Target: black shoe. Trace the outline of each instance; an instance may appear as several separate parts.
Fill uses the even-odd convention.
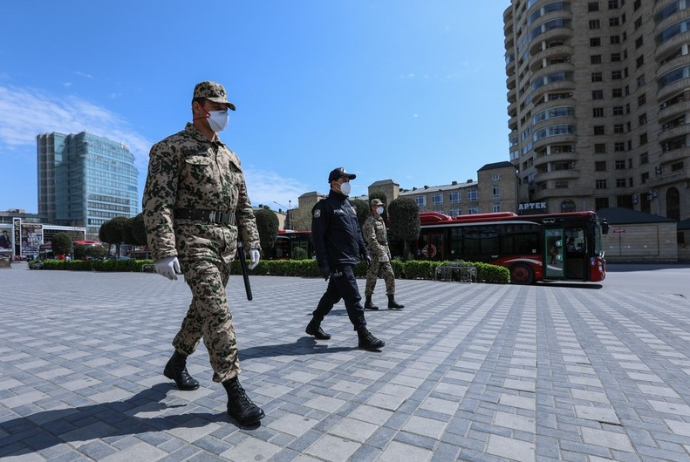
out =
[[[367,296],[365,301],[364,308],[368,310],[377,310],[379,309],[378,306],[374,305],[371,299],[371,296]]]
[[[163,375],[169,379],[174,380],[179,390],[195,390],[199,388],[199,382],[193,378],[191,376],[188,372],[186,366],[186,362],[187,356],[179,353],[175,351],[165,367]]]
[[[403,309],[405,305],[400,304],[395,301],[394,295],[388,295],[388,308],[391,309]]]
[[[264,411],[253,403],[246,394],[237,377],[222,383],[228,395],[227,413],[241,425],[250,425],[259,421],[265,416]]]
[[[366,327],[362,327],[357,329],[359,341],[358,347],[369,350],[377,350],[385,346],[385,342],[375,337],[370,333]]]
[[[323,340],[327,340],[331,338],[331,335],[324,332],[320,325],[320,321],[315,321],[317,320],[313,319],[306,327],[305,332],[309,335],[313,335],[316,339]]]

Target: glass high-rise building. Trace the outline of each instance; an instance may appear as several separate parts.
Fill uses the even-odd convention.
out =
[[[87,230],[87,239],[97,240],[100,226],[105,222],[117,216],[134,217],[138,212],[138,171],[134,165],[134,157],[124,144],[85,132],[74,134],[54,133],[37,135],[38,185],[38,212],[53,223],[70,226],[85,226]]]
[[[510,160],[519,172],[521,202],[545,202],[549,212],[624,207],[677,219],[690,218],[690,0],[603,0],[593,1],[513,0],[504,13]]]

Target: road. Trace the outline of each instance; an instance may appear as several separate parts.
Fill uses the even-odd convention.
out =
[[[669,294],[674,294],[690,299],[690,264],[614,264],[608,263],[606,279],[601,285],[601,289],[606,291],[615,290],[629,292],[635,292]]]

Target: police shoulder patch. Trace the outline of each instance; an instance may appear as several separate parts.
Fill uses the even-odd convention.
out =
[[[321,210],[319,209],[315,209],[313,213],[313,217],[318,219],[321,215]]]

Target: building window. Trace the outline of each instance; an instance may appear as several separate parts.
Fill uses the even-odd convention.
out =
[[[607,169],[607,162],[605,161],[598,161],[596,162],[595,163],[595,171],[606,171]]]
[[[493,203],[492,209],[494,213],[501,212],[501,208],[499,203]]]
[[[609,18],[609,26],[612,27],[616,27],[620,25],[620,22],[618,17],[611,17],[613,18]]]
[[[616,106],[614,107],[613,108],[613,115],[623,115],[624,113],[624,108],[621,106]]]
[[[596,190],[597,189],[607,189],[607,179],[597,179],[595,183]]]
[[[681,161],[682,162],[678,162],[671,165],[671,170],[672,172],[675,171],[683,170],[683,162]]]
[[[594,145],[595,151],[595,153],[600,154],[605,154],[606,152],[606,144],[604,143],[598,143]]]
[[[600,55],[592,55],[590,58],[591,64],[601,64],[602,62],[602,56]]]
[[[619,53],[612,53],[611,56],[611,62],[620,62],[621,60],[621,54]]]
[[[619,35],[613,35],[615,36],[610,36],[610,44],[614,45],[615,44],[619,44],[621,41],[621,39]]]
[[[646,96],[647,95],[643,94],[639,96],[638,97],[638,106],[642,106],[646,104]]]
[[[604,108],[593,108],[593,117],[598,118],[600,117],[604,117]]]
[[[641,0],[635,0],[633,5],[634,9],[634,11],[637,11],[641,6]],[[641,17],[640,20],[641,22]]]
[[[461,202],[461,196],[460,191],[451,191],[449,195],[449,200],[450,204],[457,204]]]
[[[618,80],[622,79],[622,72],[620,71],[613,71],[612,70],[611,75],[612,80]]]
[[[645,85],[646,81],[645,77],[646,76],[642,75],[637,78],[637,85],[638,87],[642,87]],[[639,57],[638,60],[638,62],[640,58],[644,58],[643,57]]]
[[[467,192],[468,200],[471,201],[477,201],[478,199],[478,190],[476,189],[469,189]]]
[[[638,68],[638,69],[644,65],[644,56],[639,56],[636,60],[636,68]],[[644,85],[644,77],[640,77],[642,78],[638,78],[638,86],[640,86]]]
[[[557,180],[559,181],[555,181],[555,189],[568,189],[568,181],[562,180]]]
[[[603,76],[601,72],[596,72],[591,74],[591,81],[594,82],[602,82],[603,80]]]
[[[614,124],[613,129],[614,134],[623,134],[624,132],[624,125],[622,124]]]
[[[432,201],[432,205],[439,205],[443,204],[443,194],[441,193],[436,193],[431,195],[433,196],[431,197]]]
[[[647,118],[646,114],[641,114],[638,118],[639,121],[639,125],[645,125],[647,122]]]
[[[609,207],[609,199],[607,198],[595,198],[595,206],[596,210],[604,209]]]
[[[424,195],[417,195],[415,199],[417,205],[420,206],[426,206],[426,196]]]
[[[593,129],[594,131],[594,135],[605,135],[605,126],[594,126]]]
[[[643,36],[640,36],[637,40],[636,38],[635,44],[636,48],[640,49],[639,48],[643,45]]]
[[[647,152],[640,154],[640,163],[641,165],[649,163],[648,154]]]
[[[619,8],[618,4],[618,0],[609,0],[608,3],[608,9],[610,10]]]
[[[479,212],[479,210],[477,206],[471,206],[469,207],[468,208],[468,214],[478,214]]]
[[[641,174],[641,183],[644,184],[649,180],[649,172],[646,172]]]
[[[589,23],[589,29],[592,30],[596,29],[600,29],[600,20],[596,19],[594,20],[590,20]]]
[[[461,208],[450,208],[449,213],[449,214],[451,217],[460,216],[461,214]]]
[[[492,198],[495,199],[500,199],[500,189],[499,185],[495,184],[492,187]]]
[[[619,188],[625,188],[627,183],[625,178],[621,179],[620,178],[616,179],[616,187]]]
[[[614,98],[618,98],[623,97],[623,89],[621,88],[616,88],[612,89],[612,97]]]
[[[589,2],[588,5],[588,11],[591,12],[599,11],[599,2]]]
[[[623,142],[618,142],[614,143],[614,152],[625,152],[625,143]]]
[[[594,37],[596,38],[590,38],[590,47],[597,47],[601,46],[601,39],[598,37]]]
[[[615,163],[615,169],[618,170],[625,170],[625,160],[616,160]]]
[[[595,90],[593,91],[592,92],[592,99],[595,100],[603,100],[604,98],[603,90]]]
[[[646,145],[648,141],[648,138],[646,133],[644,133],[640,135],[640,146]]]

